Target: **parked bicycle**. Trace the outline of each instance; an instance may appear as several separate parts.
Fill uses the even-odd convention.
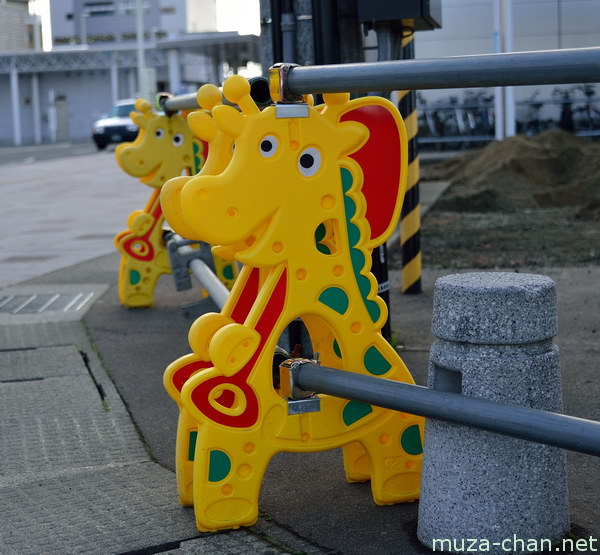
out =
[[[579,106],[573,109],[574,122],[576,131],[582,134],[595,134],[594,131],[600,131],[600,111],[594,104],[595,89],[593,85],[589,84],[584,84],[573,88],[582,92],[586,98],[583,106]]]
[[[561,97],[561,107],[560,116],[558,124],[559,128],[569,132],[575,132],[575,125],[573,117],[572,99],[571,98],[574,91],[576,90],[574,86],[566,89],[556,88],[553,90],[552,97]]]

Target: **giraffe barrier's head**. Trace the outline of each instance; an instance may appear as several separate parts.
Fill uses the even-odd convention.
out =
[[[149,103],[141,98],[135,102],[136,112],[132,112],[130,117],[140,130],[137,139],[131,143],[123,143],[116,148],[116,157],[120,166],[126,173],[139,178],[144,183],[152,187],[161,188],[168,179],[181,175],[195,175],[200,169],[205,159],[205,145],[194,137],[183,115],[177,114],[169,115],[153,113]]]
[[[208,154],[200,171],[201,175],[213,175],[221,173],[227,166],[231,160],[233,144],[233,139],[219,130],[214,121],[211,114],[212,109],[222,104],[222,94],[216,86],[211,84],[206,84],[199,88],[197,95],[197,101],[201,109],[190,113],[187,117],[188,125],[196,139],[206,145]],[[169,180],[161,189],[161,203],[164,215],[170,226],[179,234],[190,239],[199,239],[183,217],[180,199],[182,189],[189,181],[191,177],[176,177]]]
[[[241,113],[232,107],[217,105],[212,110],[215,133],[220,132],[235,141],[230,164],[218,175],[201,174],[187,181],[180,193],[180,212],[182,219],[195,236],[213,244],[246,243],[246,250],[237,256],[242,262],[261,266],[274,265],[305,249],[315,246],[315,239],[323,228],[338,229],[338,237],[346,228],[348,201],[341,181],[352,183],[353,191],[362,191],[366,201],[358,202],[353,214],[356,220],[364,219],[359,230],[365,244],[371,247],[381,243],[394,229],[398,219],[405,179],[406,137],[402,121],[394,106],[386,100],[372,97],[350,101],[347,94],[324,95],[325,105],[314,108],[309,103],[271,106],[261,111],[251,98],[248,81],[235,75],[224,82],[223,91],[229,101],[239,105]]]

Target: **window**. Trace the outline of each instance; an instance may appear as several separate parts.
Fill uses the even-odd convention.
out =
[[[84,2],[83,7],[83,12],[88,15],[92,16],[113,15],[115,11],[114,2],[108,2]]]
[[[128,117],[130,113],[135,110],[135,104],[127,104],[125,105],[121,105],[113,106],[109,115],[109,117]]]
[[[160,13],[164,15],[171,15],[176,13],[176,8],[174,7],[163,7],[160,9]]]
[[[135,14],[137,6],[137,0],[117,0],[117,9],[119,14]],[[150,10],[149,0],[143,0],[142,5],[144,12],[149,12]]]

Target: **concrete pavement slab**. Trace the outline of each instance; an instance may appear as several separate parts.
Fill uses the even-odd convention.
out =
[[[114,152],[99,152],[71,158],[63,158],[22,165],[3,165],[0,170],[0,264],[0,287],[19,282],[114,251],[113,240],[115,234],[125,228],[128,214],[134,210],[144,208],[152,190],[120,170],[114,158]]]

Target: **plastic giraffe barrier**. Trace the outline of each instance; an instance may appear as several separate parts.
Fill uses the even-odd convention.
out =
[[[236,75],[223,84],[226,99],[240,106],[242,113],[229,106],[215,106],[213,138],[221,134],[236,142],[233,157],[227,168],[217,175],[202,174],[187,180],[175,195],[163,194],[163,207],[179,217],[171,223],[214,245],[236,245],[234,257],[245,265],[221,313],[204,314],[194,323],[188,336],[193,353],[174,362],[165,370],[165,387],[182,408],[178,431],[178,484],[181,502],[194,504],[197,526],[202,532],[252,525],[258,517],[258,495],[266,466],[277,451],[312,452],[343,446],[345,475],[349,482],[370,480],[375,503],[388,504],[415,500],[419,497],[423,418],[321,394],[319,411],[290,415],[290,406],[271,369],[278,338],[289,323],[300,316],[307,325],[313,348],[324,365],[414,384],[404,363],[379,332],[388,315],[370,270],[370,252],[388,238],[397,224],[405,188],[407,144],[404,125],[395,107],[384,98],[366,97],[350,101],[347,94],[324,95],[325,106],[315,108],[303,103],[272,106],[261,112],[251,98],[247,81]]]
[[[132,112],[131,117],[141,131],[134,142],[120,144],[115,151],[118,165],[130,175],[140,178],[141,182],[155,189],[144,209],[135,211],[128,217],[128,229],[115,236],[115,245],[121,254],[119,277],[119,297],[122,304],[129,307],[152,306],[155,286],[160,275],[172,272],[163,237],[164,216],[160,203],[160,189],[168,179],[182,174],[193,175],[197,174],[205,162],[207,145],[193,135],[186,121],[186,114],[160,115],[152,112],[150,104],[139,98],[136,103],[137,112]],[[234,265],[215,258],[215,265],[218,277],[230,288],[237,275],[237,269]]]
[[[182,386],[190,375],[200,370],[210,367],[211,363],[200,358],[195,354],[190,354],[170,365],[165,374],[164,381],[166,389],[179,406],[180,414],[178,423],[176,447],[176,475],[180,502],[184,505],[193,505],[193,490],[192,492],[194,454],[198,428],[198,423],[192,419],[189,413],[182,404],[180,394]],[[213,119],[210,110],[222,104],[221,92],[212,85],[204,85],[199,90],[197,96],[198,104],[204,108],[206,112],[195,111],[189,114],[188,123],[195,135],[209,145],[208,156],[200,174],[204,176],[218,175],[224,171],[230,163],[233,152],[233,138],[221,131]],[[161,202],[166,218],[176,232],[191,239],[200,239],[193,226],[188,225],[181,210],[181,192],[191,180],[191,176],[179,176],[168,181],[161,190]],[[233,261],[236,250],[243,249],[244,243],[237,245],[220,245],[212,248],[216,258]],[[197,326],[195,322],[190,331],[190,339],[197,334],[191,331]]]

